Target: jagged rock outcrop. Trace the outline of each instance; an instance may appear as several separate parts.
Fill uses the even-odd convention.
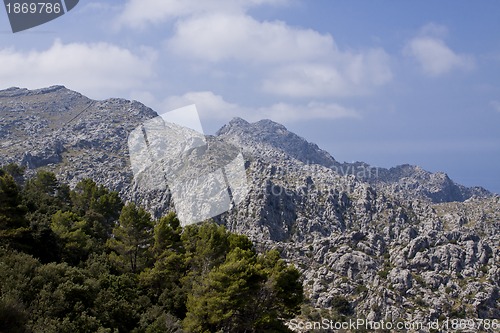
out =
[[[455,183],[444,173],[430,173],[418,167],[405,165],[389,169],[375,168],[364,163],[340,163],[326,152],[289,131],[283,126],[268,120],[251,123],[237,117],[207,140],[207,147],[190,152],[186,157],[203,172],[219,166],[220,162],[234,157],[235,145],[244,155],[249,192],[240,204],[214,219],[233,231],[248,235],[261,249],[276,248],[303,272],[305,289],[313,307],[334,310],[340,296],[352,307],[352,316],[376,320],[416,320],[427,322],[446,316],[454,317],[500,319],[499,295],[500,291],[500,197],[480,188],[467,188]],[[0,91],[0,165],[13,162],[25,165],[30,173],[41,167],[53,171],[63,180],[73,185],[83,178],[91,178],[152,211],[157,217],[172,208],[171,195],[167,190],[142,188],[134,180],[130,166],[127,138],[130,132],[145,121],[157,116],[154,111],[139,103],[118,99],[95,101],[60,86],[31,91],[17,88]]]
[[[406,197],[410,194],[412,198],[424,198],[434,203],[457,201],[463,201],[475,196],[480,197],[487,197],[491,194],[483,188],[479,187],[474,187],[468,188],[454,182],[443,172],[432,173],[424,170],[417,166],[412,166],[407,164],[388,169],[378,169],[378,177],[373,177],[367,180],[384,189],[386,191],[390,191],[394,196]]]

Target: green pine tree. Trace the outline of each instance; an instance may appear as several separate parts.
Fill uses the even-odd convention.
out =
[[[109,248],[113,250],[111,257],[116,264],[121,268],[132,273],[136,273],[143,269],[149,261],[149,249],[153,244],[153,223],[150,214],[142,208],[138,208],[132,202],[123,207],[119,219],[119,224],[113,230],[113,236],[107,242]]]

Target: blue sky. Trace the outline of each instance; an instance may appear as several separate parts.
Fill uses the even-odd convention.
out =
[[[90,1],[80,0],[79,6],[60,18],[25,32],[12,34],[4,11],[0,11],[0,89],[17,86],[33,89],[60,83],[94,99],[117,97],[138,100],[160,112],[195,103],[201,115],[205,132],[212,133],[236,115],[251,121],[269,118],[284,124],[291,130],[329,151],[339,161],[362,161],[385,167],[406,163],[419,165],[430,171],[445,171],[453,179],[468,186],[479,185],[500,194],[500,2],[494,0],[472,1],[434,1],[236,0],[162,0]]]

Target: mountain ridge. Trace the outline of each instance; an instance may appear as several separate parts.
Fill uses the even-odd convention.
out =
[[[464,201],[474,196],[486,197],[493,194],[480,186],[466,187],[451,180],[448,175],[442,172],[431,173],[418,166],[404,164],[389,168],[375,167],[363,162],[343,163],[336,161],[334,157],[314,144],[287,130],[285,126],[268,119],[261,120],[252,124],[241,118],[236,117],[216,132],[216,136],[227,137],[236,144],[245,146],[244,141],[249,139],[254,142],[263,142],[272,146],[292,157],[306,164],[318,164],[332,169],[343,175],[353,174],[379,188],[388,185],[394,185],[397,191],[403,188],[412,191],[411,186],[415,184],[416,180],[426,183],[425,187],[416,189],[412,193],[420,198],[426,198],[433,202]],[[435,191],[427,190],[425,188],[439,187]],[[234,138],[234,136],[244,136],[244,138]]]

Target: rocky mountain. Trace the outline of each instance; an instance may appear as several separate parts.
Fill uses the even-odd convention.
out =
[[[146,120],[157,115],[154,111],[137,102],[133,102],[120,99],[111,99],[104,101],[95,101],[62,86],[54,86],[48,88],[30,91],[26,89],[12,88],[0,92],[0,163],[4,164],[14,162],[26,166],[28,171],[43,167],[56,173],[63,179],[73,185],[83,178],[91,178],[123,194],[127,192],[133,176],[129,167],[126,139],[130,131]]]
[[[319,147],[290,132],[283,126],[266,119],[252,124],[237,117],[207,139],[207,148],[187,156],[192,163],[207,165],[234,155],[234,146],[244,155],[248,186],[248,194],[241,203],[214,219],[219,223],[224,224],[232,231],[248,235],[261,248],[279,248],[284,256],[301,270],[310,305],[299,320],[339,316],[391,321],[409,320],[427,323],[448,318],[463,318],[500,319],[500,243],[498,233],[500,229],[500,197],[480,188],[467,188],[455,183],[444,173],[431,173],[415,166],[404,165],[389,169],[377,168],[364,163],[340,163]],[[60,86],[32,91],[16,88],[0,91],[0,164],[19,163],[27,167],[29,173],[41,168],[54,171],[60,178],[73,184],[87,177],[118,191],[125,199],[136,201],[158,216],[173,208],[169,192],[161,189],[152,190],[141,187],[134,181],[129,159],[127,136],[135,127],[158,115],[140,103],[117,99],[94,101]]]
[[[325,151],[320,149],[316,144],[310,143],[297,135],[288,131],[284,126],[270,120],[262,120],[252,124],[240,118],[235,118],[217,132],[216,136],[221,137],[237,146],[245,146],[248,153],[259,153],[258,148],[265,146],[265,150],[259,152],[276,156],[287,156],[293,158],[306,164],[317,164],[329,167],[339,165],[330,154]]]
[[[319,148],[316,144],[310,143],[295,134],[290,132],[282,125],[269,120],[262,120],[251,124],[240,118],[235,118],[215,134],[239,146],[246,146],[249,153],[263,145],[266,147],[266,151],[280,152],[306,164],[318,164],[331,169],[342,175],[350,174],[371,184],[403,199],[420,199],[429,201],[433,203],[455,201],[464,201],[474,196],[485,197],[491,195],[488,191],[480,187],[468,188],[454,182],[444,173],[440,172],[434,173],[428,172],[417,166],[403,165],[388,169],[372,166],[362,162],[350,163],[339,163],[327,152]]]

